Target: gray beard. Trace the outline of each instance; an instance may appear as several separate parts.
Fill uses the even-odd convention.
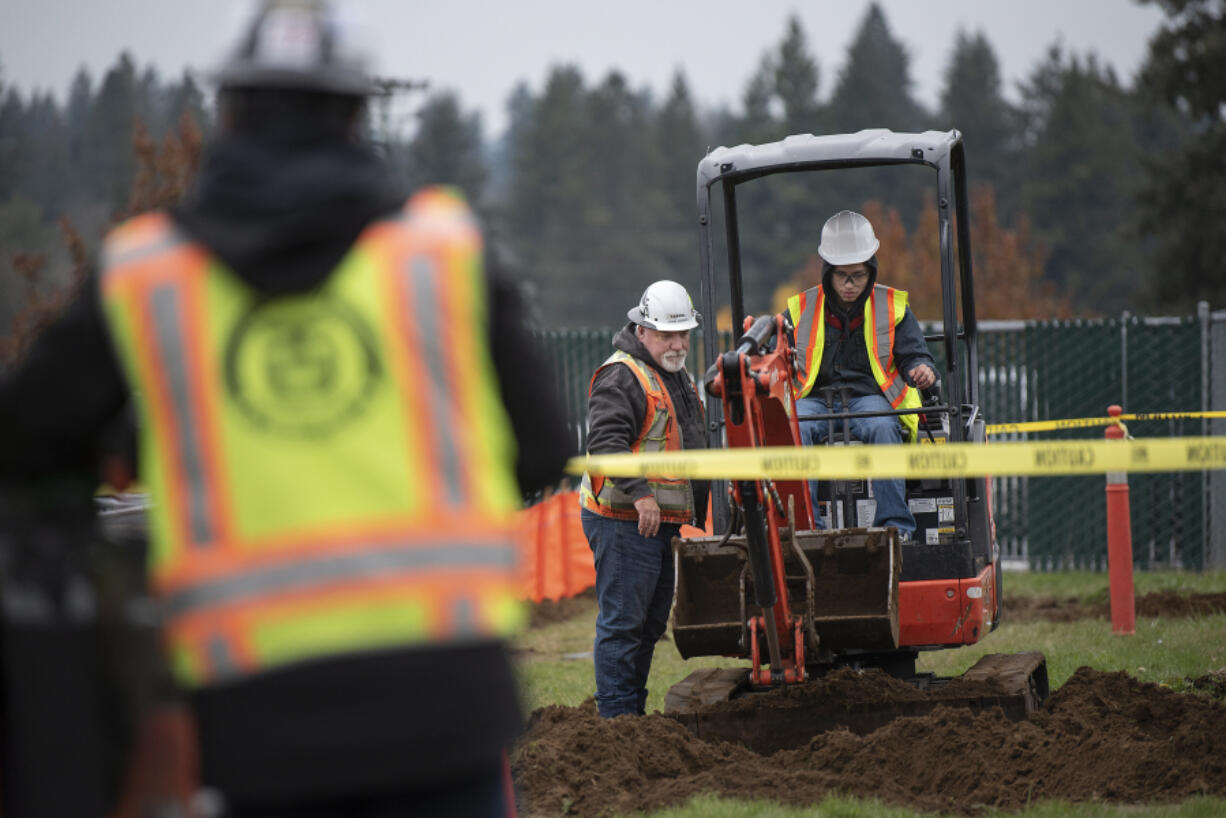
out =
[[[661,367],[666,371],[672,373],[678,372],[684,369],[686,360],[688,353],[684,353],[674,359],[667,356],[662,356],[660,363]]]

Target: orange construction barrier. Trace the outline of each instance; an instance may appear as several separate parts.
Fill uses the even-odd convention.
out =
[[[548,492],[542,501],[521,511],[519,525],[522,547],[523,597],[533,602],[573,596],[595,585],[595,570],[593,556],[582,530],[578,491],[568,491],[557,493]]]
[[[578,491],[548,492],[543,500],[521,511],[518,523],[521,547],[522,597],[533,602],[574,596],[595,585],[595,571],[593,555],[582,530]],[[682,537],[710,536],[712,530],[710,506],[708,508],[706,530],[682,525]]]

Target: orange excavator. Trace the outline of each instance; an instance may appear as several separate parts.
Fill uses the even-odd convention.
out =
[[[973,644],[1000,624],[1002,605],[1000,560],[991,513],[990,481],[984,477],[907,481],[906,495],[918,525],[915,538],[902,543],[896,529],[871,527],[871,499],[855,491],[865,483],[837,482],[826,506],[832,526],[819,529],[805,480],[734,480],[713,493],[716,536],[675,539],[677,582],[673,635],[681,656],[729,656],[748,660],[749,667],[699,669],[668,691],[665,711],[704,737],[722,737],[762,746],[761,736],[770,736],[769,750],[793,735],[799,743],[824,727],[806,723],[804,708],[779,711],[779,724],[765,724],[766,711],[747,721],[744,709],[711,707],[759,692],[802,685],[838,667],[879,668],[918,687],[959,687],[915,669],[919,652]],[[704,381],[713,432],[723,436],[711,445],[731,448],[801,446],[793,383],[797,356],[788,314],[744,318],[736,195],[738,186],[775,174],[887,165],[920,165],[936,169],[943,319],[941,332],[925,338],[943,345],[944,376],[919,409],[893,409],[890,414],[919,413],[920,446],[967,441],[986,445],[985,421],[979,409],[974,303],[963,145],[958,131],[907,134],[873,130],[834,136],[801,135],[764,145],[716,149],[701,162],[698,171],[704,313],[716,315],[711,205],[711,188],[722,187],[732,316],[744,332],[733,349],[718,354],[717,332],[708,322],[704,338],[708,367]],[[941,703],[1001,708],[1017,719],[1040,707],[1048,692],[1046,665],[1041,652],[986,655],[960,679],[981,682],[962,702],[947,696]],[[847,411],[819,416],[846,430]],[[845,433],[828,444],[857,444]],[[880,724],[880,714],[865,713],[868,723]]]

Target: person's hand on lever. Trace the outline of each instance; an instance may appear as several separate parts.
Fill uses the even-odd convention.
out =
[[[915,386],[920,389],[925,389],[931,386],[936,380],[936,375],[932,368],[924,364],[919,364],[908,371],[907,376]]]

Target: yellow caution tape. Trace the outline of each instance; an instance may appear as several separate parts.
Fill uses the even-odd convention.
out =
[[[697,479],[844,479],[866,477],[915,479],[1001,475],[1042,476],[1140,472],[1195,471],[1226,468],[1226,437],[1190,437],[1112,441],[1102,440],[1080,441],[973,443],[952,443],[941,446],[890,445],[778,447],[700,450],[638,454],[613,454],[571,458],[566,470],[573,475],[588,470],[608,476],[634,477],[655,476]]]
[[[1101,417],[995,424],[986,426],[987,434],[993,435],[1062,430],[1080,428],[1109,426],[1122,421],[1150,421],[1180,419],[1215,418],[1226,418],[1226,411],[1206,411],[1202,412],[1171,412],[1123,414],[1117,417]]]

